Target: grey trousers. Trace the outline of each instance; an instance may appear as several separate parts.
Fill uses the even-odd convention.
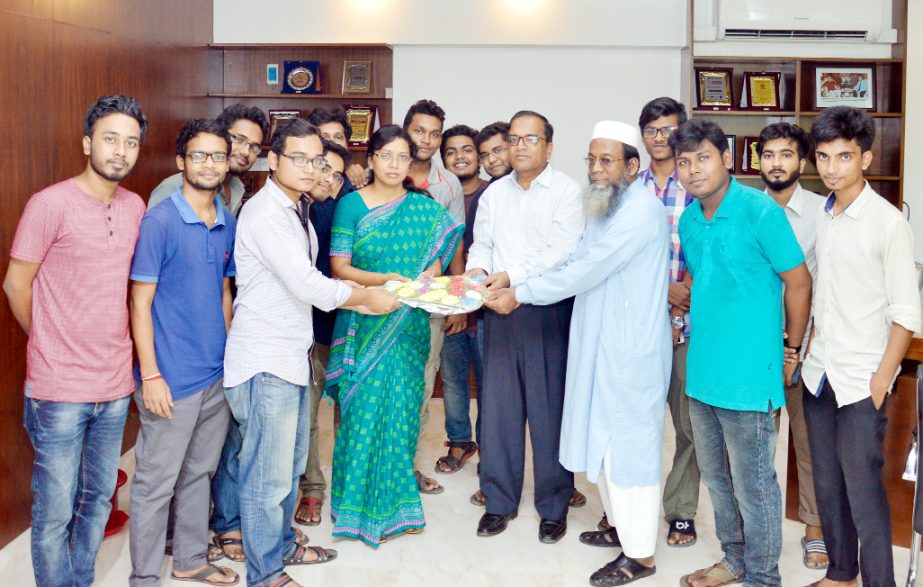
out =
[[[312,366],[312,374],[310,404],[311,417],[309,439],[308,459],[306,469],[299,482],[299,487],[303,497],[313,497],[321,500],[325,499],[327,483],[321,468],[321,464],[318,449],[319,426],[318,415],[319,406],[324,392],[326,371],[329,359],[330,347],[327,345],[315,344],[311,354]],[[334,411],[334,432],[338,430],[340,422],[339,404],[335,404]]]
[[[803,393],[804,389],[800,382],[791,386],[785,387],[785,398],[797,467],[799,486],[799,517],[806,525],[820,527],[821,523],[814,486],[812,459],[807,427],[804,411]],[[777,427],[778,428],[779,409],[776,413]]]
[[[159,585],[171,499],[175,498],[175,520],[173,530],[173,569],[182,572],[194,570],[206,564],[206,553],[209,535],[210,479],[216,470],[229,423],[230,413],[224,394],[223,379],[219,379],[200,392],[174,402],[173,417],[169,419],[158,417],[144,407],[140,389],[134,395],[140,413],[141,427],[135,448],[136,468],[131,487],[130,526],[130,552],[133,569],[129,580],[129,585]]]
[[[686,357],[688,350],[688,340],[674,349],[672,370],[667,399],[675,434],[675,450],[672,467],[665,482],[663,497],[664,519],[669,523],[675,520],[691,520],[695,518],[697,511],[700,483],[700,474],[695,452],[693,433],[689,413],[689,399],[685,392],[686,382]]]
[[[431,331],[430,348],[424,371],[424,395],[420,415],[420,427],[414,463],[416,469],[422,470],[423,466],[419,462],[421,451],[421,444],[420,439],[428,423],[429,415],[428,404],[433,395],[434,391],[436,374],[440,366],[442,349],[445,335],[443,329],[445,320],[445,316],[437,314],[430,314],[430,327]]]

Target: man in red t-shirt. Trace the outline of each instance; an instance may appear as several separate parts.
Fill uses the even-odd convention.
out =
[[[85,118],[82,145],[88,163],[81,174],[40,191],[30,198],[18,225],[3,286],[15,318],[28,335],[24,419],[35,453],[32,483],[32,561],[37,585],[89,585],[93,582],[95,561],[110,510],[109,500],[115,488],[122,436],[131,394],[135,386],[132,374],[132,343],[129,335],[127,298],[130,265],[145,207],[139,196],[118,186],[135,165],[148,123],[136,99],[124,96],[103,96],[90,107]]]

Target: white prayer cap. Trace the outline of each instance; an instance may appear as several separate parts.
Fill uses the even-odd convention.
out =
[[[641,148],[641,137],[638,128],[632,125],[620,122],[608,120],[597,122],[594,127],[591,140],[600,138],[614,140],[633,147],[639,151]]]

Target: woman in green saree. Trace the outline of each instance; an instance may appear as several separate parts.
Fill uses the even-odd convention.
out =
[[[393,534],[422,532],[425,522],[413,466],[423,392],[423,374],[431,335],[426,311],[403,306],[388,316],[366,316],[353,311],[340,311],[336,319],[328,368],[326,392],[339,403],[342,419],[335,441],[331,490],[331,502],[335,536],[355,538],[375,547]],[[369,142],[369,158],[373,174],[371,184],[340,199],[332,222],[331,265],[334,277],[355,281],[366,286],[379,286],[390,280],[406,280],[425,272],[439,275],[448,264],[462,236],[464,225],[457,222],[442,206],[413,188],[408,176],[413,143],[402,128],[388,124],[374,133]]]

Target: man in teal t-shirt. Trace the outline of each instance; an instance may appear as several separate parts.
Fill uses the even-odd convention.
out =
[[[686,388],[698,462],[715,510],[716,532],[725,555],[722,562],[684,577],[685,583],[693,586],[738,580],[750,585],[781,586],[778,562],[781,551],[781,494],[773,463],[776,434],[773,412],[784,404],[783,382],[792,380],[794,364],[783,367],[783,345],[800,350],[810,310],[811,280],[800,248],[782,209],[763,193],[742,185],[730,177],[731,156],[723,130],[715,124],[698,119],[685,122],[669,137],[681,183],[696,199],[680,218],[679,231],[691,287],[691,324],[695,327],[688,352]],[[783,339],[783,284],[789,338]]]

